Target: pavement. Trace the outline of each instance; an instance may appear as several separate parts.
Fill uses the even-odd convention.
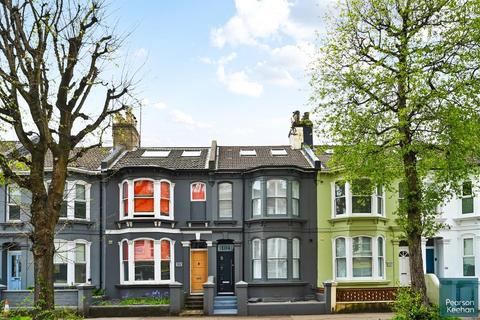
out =
[[[330,320],[351,319],[374,320],[388,320],[393,318],[394,313],[353,313],[351,314],[338,314],[316,315],[307,315],[297,316],[293,315],[289,316],[261,316],[262,320]],[[180,320],[178,319],[187,320],[223,320],[230,317],[233,320],[248,320],[261,318],[259,316],[243,317],[231,316],[225,317],[227,316],[198,316],[196,317],[152,317],[110,318],[96,318],[96,320],[107,320],[111,319],[132,320]]]

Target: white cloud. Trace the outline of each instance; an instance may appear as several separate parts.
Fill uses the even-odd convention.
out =
[[[153,107],[159,110],[163,110],[167,108],[167,104],[165,102],[159,101],[155,103],[153,103]]]
[[[259,83],[250,79],[245,70],[234,72],[229,72],[225,71],[225,65],[227,64],[236,58],[236,53],[234,52],[226,56],[222,57],[218,60],[217,65],[217,77],[220,82],[232,93],[254,97],[258,97],[262,94],[263,90],[263,86]]]
[[[224,26],[211,30],[211,40],[214,46],[222,48],[227,43],[235,46],[241,44],[253,45],[258,44],[257,39],[270,37],[276,35],[281,27],[288,19],[290,8],[290,3],[286,0],[235,0],[236,11],[236,15],[229,19]]]
[[[312,58],[314,53],[314,49],[313,45],[306,42],[303,42],[296,45],[287,45],[273,49],[270,54],[270,60],[271,64],[281,67],[292,69],[298,69],[304,70],[310,62]]]
[[[177,123],[183,124],[192,129],[195,128],[208,128],[212,127],[212,125],[208,123],[198,121],[194,120],[192,116],[182,111],[177,109],[174,109],[170,111],[170,115],[171,115],[173,121]]]
[[[270,84],[276,85],[284,87],[289,87],[294,86],[296,82],[292,75],[286,69],[279,67],[273,66],[263,62],[262,62],[257,65],[256,69],[255,69],[263,80]]]
[[[146,58],[148,55],[148,51],[144,48],[140,48],[134,51],[134,57],[141,59]]]

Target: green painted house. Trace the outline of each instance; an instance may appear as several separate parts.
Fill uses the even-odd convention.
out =
[[[323,166],[317,176],[318,244],[318,287],[322,290],[324,281],[334,280],[337,284],[337,301],[341,302],[356,301],[387,301],[393,299],[394,287],[410,284],[410,276],[408,260],[408,245],[402,240],[402,234],[395,221],[399,197],[398,192],[387,191],[383,186],[371,186],[369,179],[363,179],[352,181],[343,181],[342,172],[331,170]],[[319,157],[322,163],[326,163],[330,155],[326,152]]]

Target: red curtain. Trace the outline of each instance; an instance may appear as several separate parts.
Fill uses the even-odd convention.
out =
[[[154,258],[154,241],[152,240],[138,240],[134,242],[134,260],[137,261],[153,260]]]
[[[160,209],[161,215],[165,215],[167,216],[169,215],[170,203],[170,184],[167,182],[162,182],[161,185],[161,198]]]
[[[166,240],[162,240],[161,243],[161,260],[170,260],[170,241]]]
[[[153,181],[141,180],[134,183],[134,193],[135,197],[134,202],[135,212],[153,212],[154,210],[153,186]]]

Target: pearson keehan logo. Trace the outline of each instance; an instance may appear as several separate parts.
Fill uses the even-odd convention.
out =
[[[477,278],[440,278],[440,297],[439,301],[440,305],[440,311],[442,316],[467,317],[476,317],[478,314],[478,289],[479,283]]]

